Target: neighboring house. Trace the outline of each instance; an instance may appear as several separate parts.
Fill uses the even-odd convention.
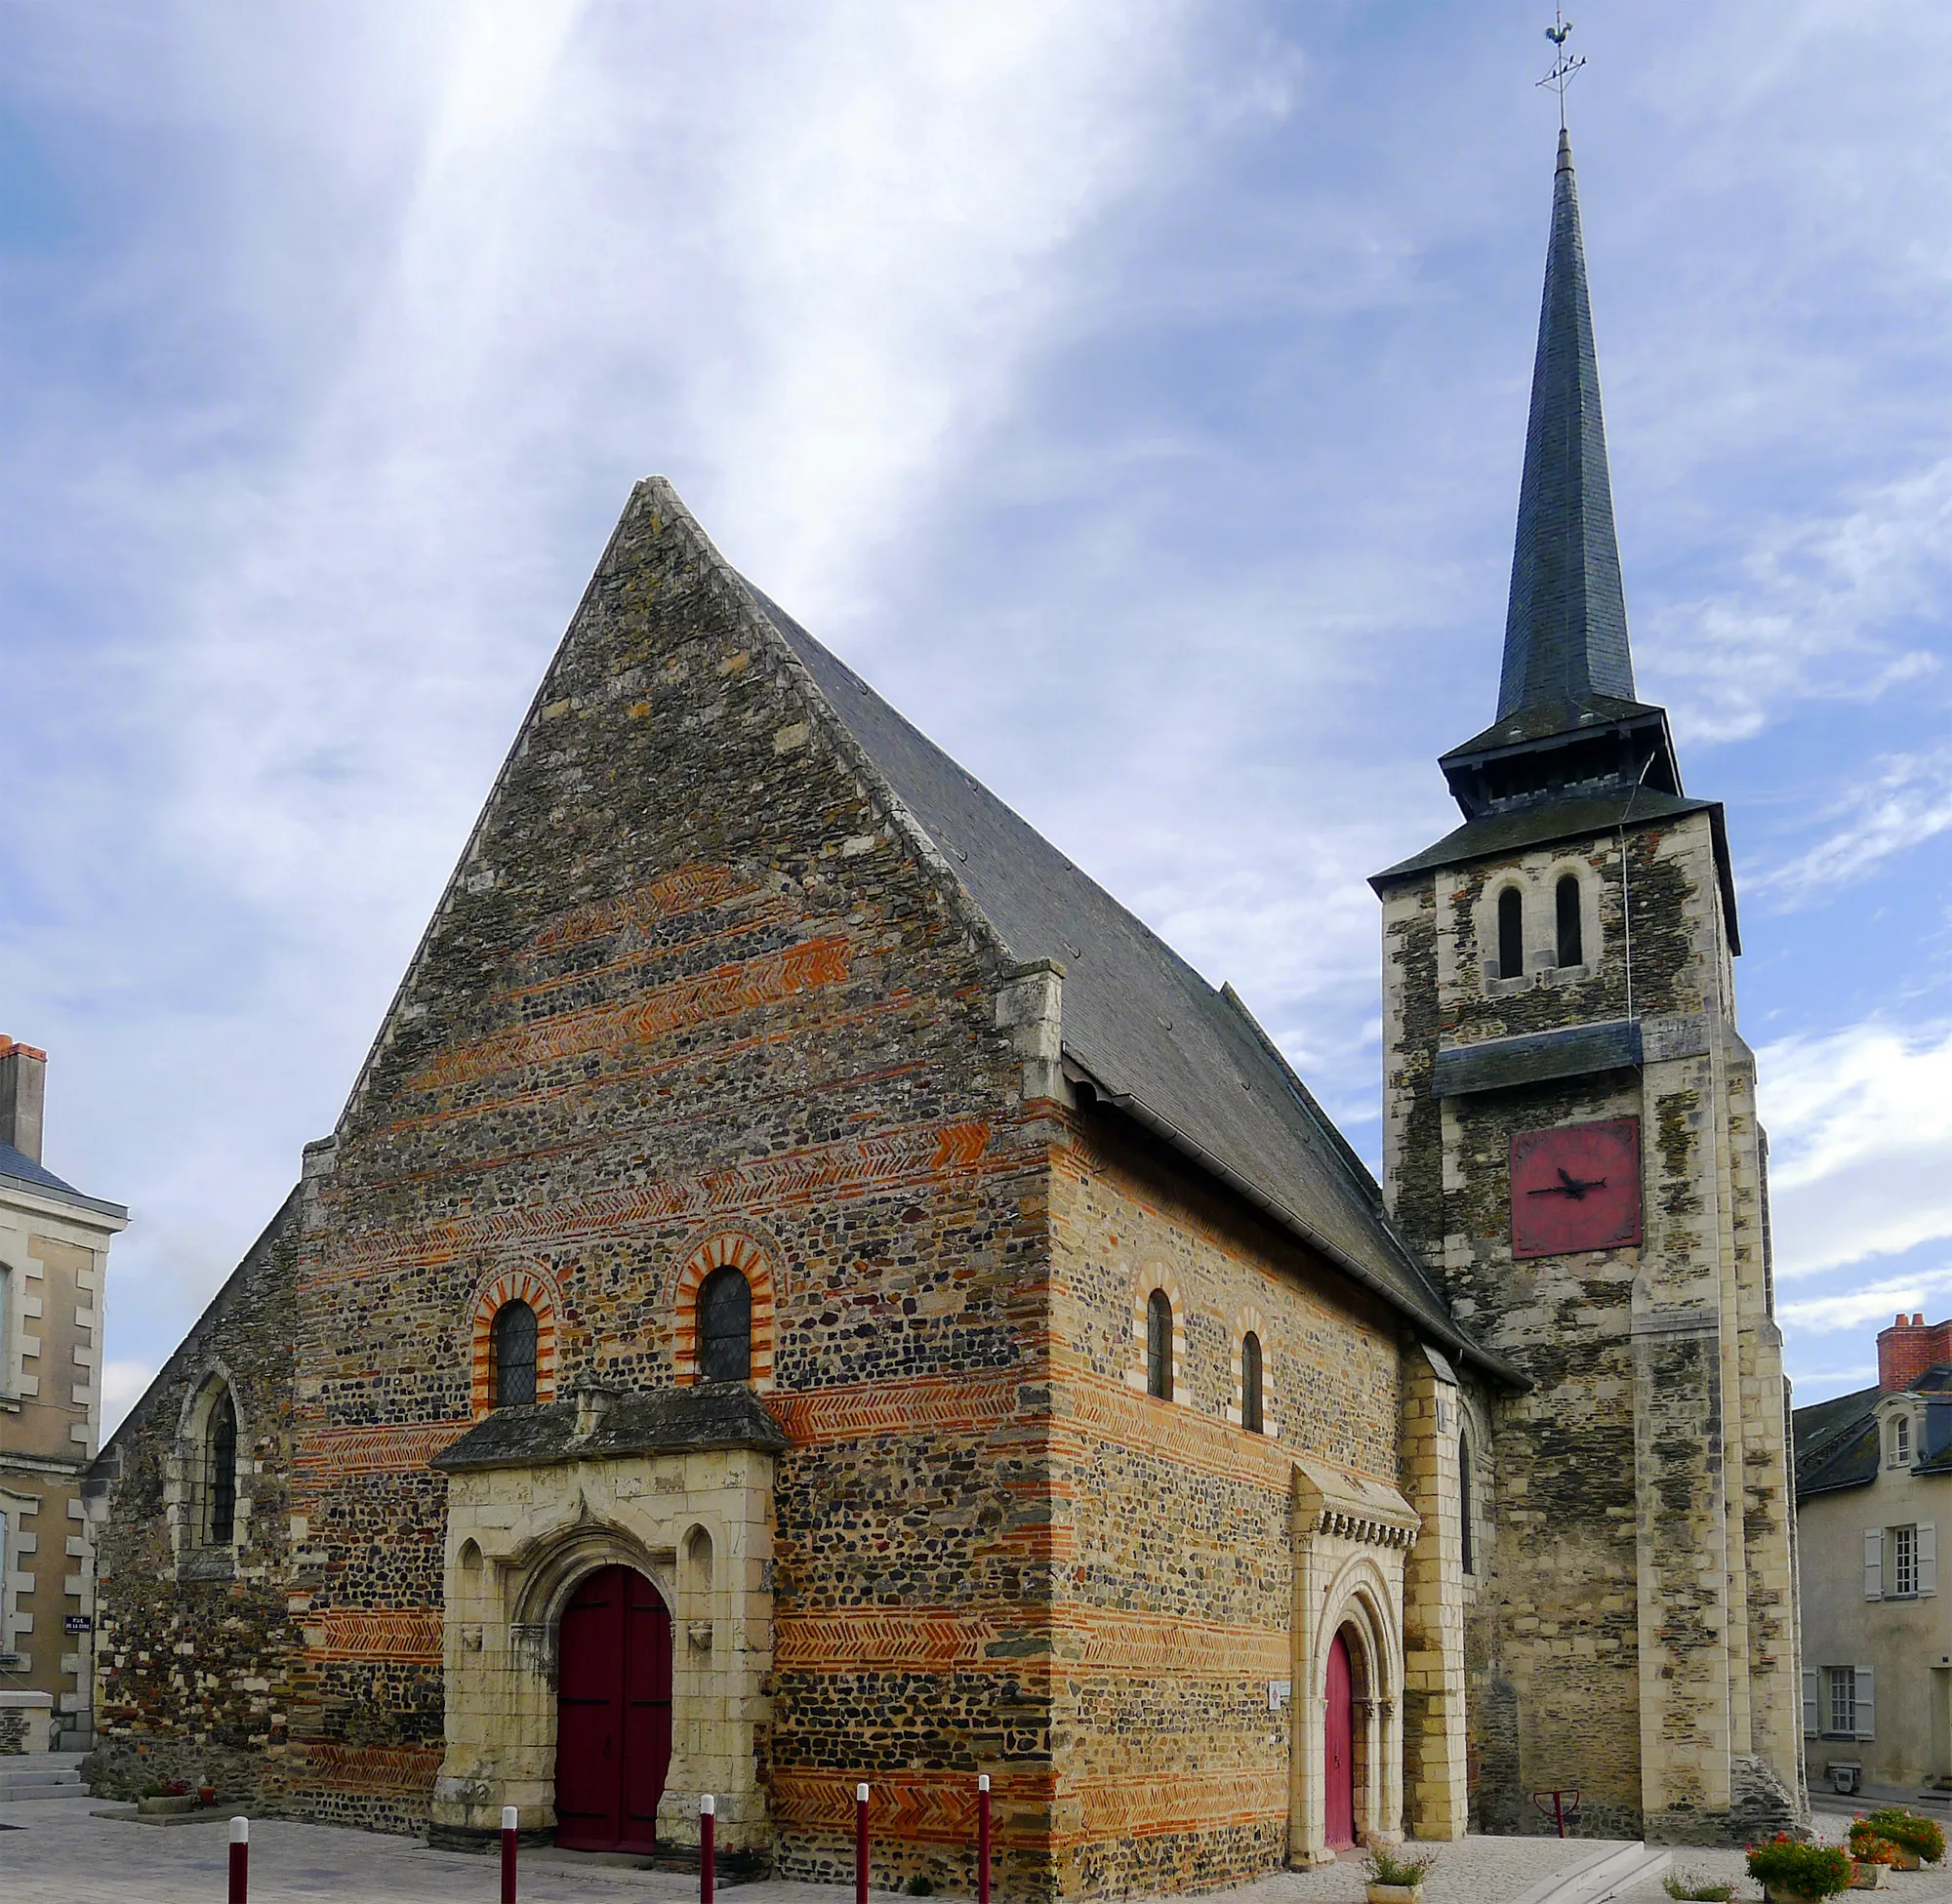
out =
[[[84,1195],[41,1166],[41,1138],[46,1058],[36,1049],[0,1037],[0,1748],[11,1735],[31,1749],[46,1741],[58,1749],[84,1749],[91,1736],[93,1569],[88,1523],[82,1519],[81,1477],[97,1451],[100,1431],[102,1295],[109,1241],[128,1222],[124,1207]]]
[[[1796,1410],[1794,1417],[1804,1633],[1804,1726],[1810,1778],[1832,1779],[1832,1767],[1860,1766],[1862,1782],[1872,1785],[1952,1784],[1952,1595],[1938,1595],[1939,1525],[1952,1526],[1952,1320],[1927,1326],[1922,1315],[1901,1316],[1879,1336],[1879,1386]]]

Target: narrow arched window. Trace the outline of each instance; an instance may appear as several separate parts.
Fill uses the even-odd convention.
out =
[[[1580,884],[1576,875],[1567,873],[1558,880],[1556,891],[1557,961],[1561,967],[1584,964]]]
[[[1173,1393],[1172,1342],[1173,1320],[1170,1300],[1162,1289],[1155,1289],[1147,1299],[1147,1392],[1156,1398],[1171,1400]]]
[[[1523,896],[1516,886],[1507,886],[1499,895],[1497,907],[1498,977],[1505,979],[1522,977],[1524,970],[1524,940]]]
[[[752,1299],[750,1283],[739,1269],[727,1264],[712,1272],[700,1287],[698,1299],[700,1379],[718,1382],[744,1382],[750,1379],[752,1359]]]
[[[1240,1378],[1241,1382],[1241,1425],[1248,1433],[1263,1433],[1262,1354],[1260,1340],[1256,1333],[1248,1330],[1242,1338]]]
[[[227,1389],[218,1397],[208,1418],[205,1441],[206,1542],[211,1545],[227,1545],[233,1540],[235,1528],[237,1426],[234,1402]]]
[[[1470,1443],[1467,1436],[1460,1435],[1458,1448],[1458,1468],[1461,1566],[1466,1576],[1476,1573],[1472,1462]]]
[[[1892,1466],[1909,1466],[1911,1459],[1911,1424],[1908,1415],[1900,1414],[1892,1417],[1891,1438],[1891,1460]]]
[[[496,1314],[491,1332],[491,1406],[533,1405],[537,1399],[537,1366],[538,1319],[533,1307],[517,1298],[503,1305]]]

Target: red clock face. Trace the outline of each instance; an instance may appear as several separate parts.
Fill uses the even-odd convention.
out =
[[[1637,1243],[1642,1239],[1639,1118],[1630,1116],[1613,1120],[1513,1134],[1511,1141],[1512,1238],[1515,1257],[1525,1258],[1605,1249]]]

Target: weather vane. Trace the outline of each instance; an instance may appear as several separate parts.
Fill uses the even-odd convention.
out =
[[[1536,83],[1539,87],[1555,87],[1560,100],[1562,131],[1566,129],[1565,92],[1572,77],[1587,63],[1584,56],[1571,56],[1566,47],[1574,23],[1564,17],[1562,6],[1555,6],[1556,24],[1545,29],[1546,36],[1555,46],[1556,58],[1553,69]]]

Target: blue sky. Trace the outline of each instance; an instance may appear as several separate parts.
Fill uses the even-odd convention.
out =
[[[301,1142],[327,1130],[496,766],[635,475],[668,472],[730,557],[1217,980],[1237,983],[1366,1154],[1378,1151],[1377,917],[1364,877],[1452,824],[1434,758],[1492,712],[1555,145],[1542,10],[1527,5],[1149,0],[724,0],[710,9],[541,0],[271,5],[0,1],[0,1030],[51,1050],[49,1164],[136,1213],[112,1262],[107,1384],[111,1419],[167,1352],[295,1178]],[[1672,709],[1688,790],[1728,801],[1749,949],[1737,978],[1775,1148],[1781,1306],[1801,1399],[1864,1381],[1876,1327],[1899,1308],[1952,1314],[1952,741],[1946,624],[1952,554],[1952,13],[1866,0],[1599,0],[1578,10],[1572,113],[1640,690]]]

